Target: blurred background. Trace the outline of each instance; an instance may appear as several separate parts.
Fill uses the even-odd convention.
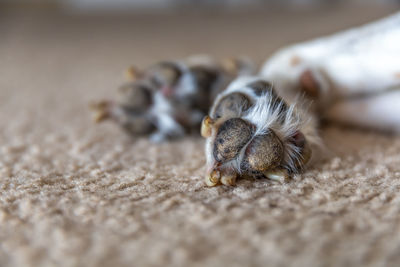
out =
[[[302,8],[319,7],[329,5],[336,5],[340,4],[351,5],[373,4],[380,5],[391,5],[398,4],[400,0],[111,0],[24,0],[2,0],[3,3],[9,6],[36,6],[60,8],[64,8],[70,10],[82,12],[131,12],[153,11],[157,10],[162,11],[170,11],[182,9],[196,9],[200,8],[226,11],[227,9],[273,7],[294,8]]]
[[[124,58],[147,63],[155,59],[180,57],[195,53],[208,53],[222,57],[240,54],[248,54],[260,62],[273,51],[283,45],[330,33],[367,22],[382,17],[395,11],[400,7],[400,0],[111,0],[0,0],[0,18],[3,43],[8,40],[14,41],[18,38],[32,38],[24,40],[33,43],[37,40],[56,42],[56,40],[69,42],[74,39],[72,46],[84,48],[85,42],[89,42],[92,50],[100,49],[104,60],[113,63],[112,56],[117,58],[125,53]],[[70,40],[61,40],[69,36]],[[107,51],[102,50],[102,44]]]
[[[130,65],[145,67],[160,60],[180,58],[195,54],[209,54],[218,58],[225,58],[240,55],[248,56],[260,64],[278,49],[286,45],[329,34],[375,20],[396,12],[400,6],[400,0],[204,0],[0,0],[0,103],[2,107],[0,116],[7,120],[18,112],[28,111],[31,106],[29,115],[40,114],[47,116],[44,105],[53,110],[52,116],[72,120],[80,118],[79,125],[87,125],[90,121],[86,105],[90,100],[114,96],[117,87],[124,82],[123,72]],[[75,114],[86,114],[83,118]]]
[[[12,42],[11,47],[15,48],[15,43],[22,43],[34,45],[37,40],[49,48],[57,48],[57,41],[62,46],[77,47],[80,52],[90,47],[87,56],[94,51],[101,52],[101,59],[109,64],[122,59],[121,64],[130,64],[134,61],[140,63],[148,63],[161,58],[173,58],[195,53],[207,53],[222,57],[240,54],[247,54],[259,62],[283,45],[330,33],[367,22],[382,17],[395,11],[400,7],[400,0],[111,0],[0,0],[0,28],[2,36],[0,43],[1,52],[5,52],[7,41]]]

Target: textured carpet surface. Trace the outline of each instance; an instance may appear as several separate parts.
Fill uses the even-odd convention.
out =
[[[205,188],[202,177],[204,170],[203,140],[195,136],[176,142],[159,145],[150,144],[146,139],[131,140],[112,124],[93,125],[86,105],[90,100],[111,97],[122,80],[122,70],[130,64],[146,65],[160,59],[182,57],[190,54],[206,52],[222,57],[245,53],[260,62],[281,45],[360,24],[388,14],[390,10],[333,10],[315,13],[255,15],[209,16],[190,15],[153,17],[93,17],[38,14],[0,14],[0,266],[295,266],[400,266],[400,138],[371,132],[330,126],[323,129],[322,134],[333,156],[283,185],[264,180],[240,180],[236,187]]]

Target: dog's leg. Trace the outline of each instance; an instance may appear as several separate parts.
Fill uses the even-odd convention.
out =
[[[399,90],[390,91],[383,94],[360,98],[343,100],[336,103],[329,108],[324,115],[326,119],[352,125],[400,133],[400,87]]]
[[[400,85],[400,36],[400,12],[387,18],[356,28],[348,30],[329,36],[290,46],[279,51],[266,61],[261,71],[261,75],[274,82],[276,89],[282,93],[298,94],[303,93],[312,97],[318,102],[330,103],[334,99],[343,98],[381,92]]]

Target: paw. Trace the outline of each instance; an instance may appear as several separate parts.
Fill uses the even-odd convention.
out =
[[[299,172],[309,160],[311,153],[310,148],[307,144],[307,138],[301,132],[304,122],[301,117],[301,113],[296,113],[296,109],[286,104],[274,91],[270,83],[262,80],[251,79],[242,83],[235,82],[217,98],[209,115],[204,118],[201,131],[203,137],[207,138],[206,149],[208,166],[218,166],[215,170],[218,174],[212,173],[206,176],[206,185],[213,186],[219,183],[230,185],[235,184],[237,176],[263,177],[282,182],[288,181],[289,173]]]

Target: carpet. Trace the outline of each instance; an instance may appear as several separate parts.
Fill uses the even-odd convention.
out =
[[[132,63],[144,66],[161,59],[182,57],[198,53],[207,53],[221,58],[239,54],[249,55],[260,63],[275,50],[283,45],[354,26],[389,14],[394,10],[334,8],[320,11],[253,13],[233,13],[228,15],[191,13],[175,16],[168,14],[157,16],[90,16],[40,12],[2,12],[0,16],[0,266],[400,266],[400,137],[329,124],[320,130],[331,156],[286,184],[262,180],[243,179],[234,187],[206,188],[203,182],[204,165],[203,140],[198,136],[188,136],[182,140],[158,145],[149,143],[145,138],[131,139],[111,123],[93,125],[87,106],[89,101],[113,96],[116,88],[123,80],[123,70]]]

